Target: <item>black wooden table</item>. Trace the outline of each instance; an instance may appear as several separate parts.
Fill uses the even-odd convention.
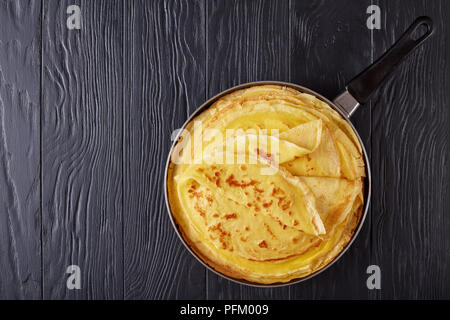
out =
[[[446,0],[390,1],[204,0],[151,1],[105,0],[0,0],[0,299],[219,299],[450,298],[450,2]],[[175,234],[166,211],[162,186],[164,165],[171,142],[170,135],[207,98],[233,85],[256,80],[279,80],[301,84],[332,98],[344,88],[345,83],[381,55],[419,15],[429,15],[435,20],[436,34],[402,64],[394,75],[353,118],[354,123],[361,134],[370,156],[373,176],[373,194],[369,215],[356,242],[338,263],[318,276],[301,284],[275,289],[258,289],[232,283],[209,272],[188,253]],[[366,285],[368,265],[379,265],[381,272],[381,289],[369,290]],[[68,30],[67,7],[74,4],[81,8],[81,29]],[[80,266],[81,289],[69,290],[66,285],[69,265]],[[369,29],[367,8],[374,3],[381,9],[381,29]]]

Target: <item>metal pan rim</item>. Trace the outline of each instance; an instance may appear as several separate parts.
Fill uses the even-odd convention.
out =
[[[167,184],[168,172],[172,153],[181,132],[176,136],[172,143],[167,157],[164,174],[164,189],[165,203],[170,220],[177,235],[188,251],[205,267],[212,272],[235,283],[260,288],[274,288],[287,286],[299,283],[311,279],[329,268],[343,256],[351,246],[359,234],[365,221],[369,208],[371,196],[371,172],[369,159],[363,142],[358,132],[340,107],[322,95],[308,88],[293,83],[278,81],[255,81],[241,84],[222,91],[205,102],[193,112],[180,129],[184,129],[189,122],[202,112],[208,108],[217,100],[223,96],[232,92],[254,86],[261,85],[278,85],[292,88],[304,93],[313,95],[327,103],[343,117],[349,124],[358,138],[363,152],[366,168],[364,210],[356,228],[353,233],[352,237],[336,257],[323,267],[305,277],[294,279],[288,282],[282,283],[264,284],[247,281],[243,279],[232,278],[216,270],[205,262],[202,259],[190,246],[183,237],[173,216],[168,199]]]

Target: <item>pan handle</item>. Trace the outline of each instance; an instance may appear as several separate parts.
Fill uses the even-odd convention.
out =
[[[341,107],[346,115],[350,117],[360,104],[365,102],[369,99],[371,95],[396,68],[402,60],[408,56],[412,51],[420,45],[434,33],[433,19],[423,16],[416,19],[413,23],[393,46],[376,61],[348,83],[345,91],[335,98],[333,102]]]

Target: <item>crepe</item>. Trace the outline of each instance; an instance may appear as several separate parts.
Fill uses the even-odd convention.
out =
[[[339,254],[351,238],[361,216],[363,205],[363,182],[365,171],[361,145],[351,126],[326,103],[313,96],[288,88],[271,85],[263,85],[236,91],[221,98],[187,125],[173,152],[167,178],[169,204],[175,221],[184,239],[191,247],[208,265],[229,276],[263,284],[285,282],[306,276],[324,267]]]

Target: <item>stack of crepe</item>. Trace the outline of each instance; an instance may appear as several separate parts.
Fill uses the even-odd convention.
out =
[[[189,123],[174,151],[167,178],[169,204],[174,218],[184,239],[203,261],[218,271],[231,277],[267,284],[288,281],[306,276],[324,267],[338,255],[350,240],[361,216],[363,205],[363,182],[365,170],[361,146],[358,139],[350,125],[326,103],[309,94],[302,93],[290,88],[270,85],[263,85],[236,91],[223,97]]]

